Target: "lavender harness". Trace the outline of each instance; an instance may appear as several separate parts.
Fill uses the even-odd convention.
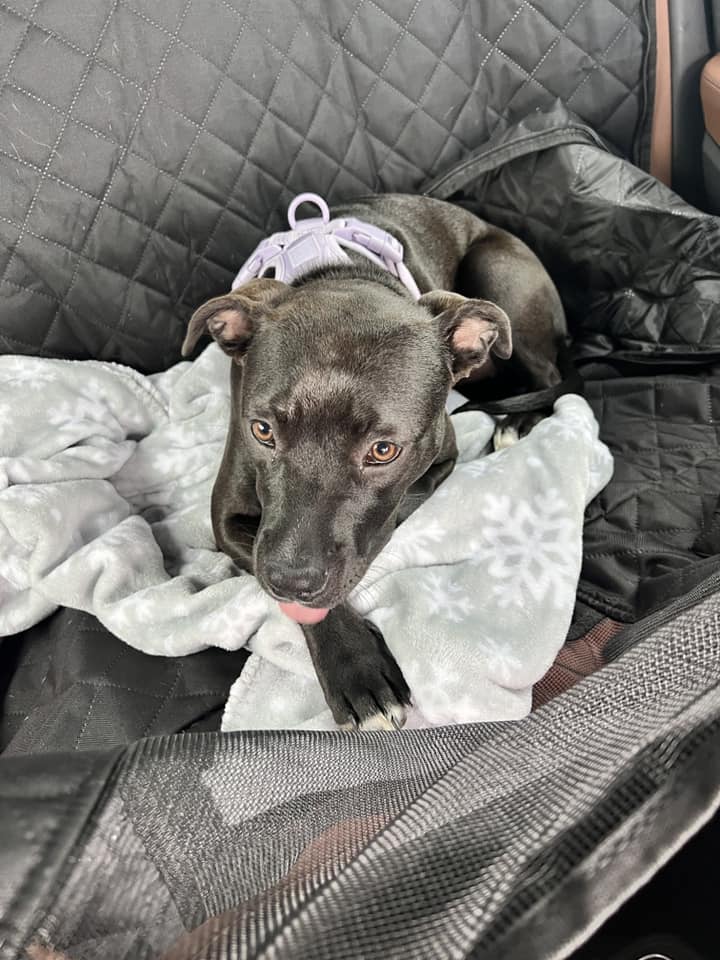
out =
[[[320,196],[312,193],[304,193],[295,197],[288,209],[289,231],[274,234],[260,243],[241,268],[231,286],[235,289],[253,279],[269,275],[282,282],[289,283],[320,267],[351,263],[351,259],[345,251],[350,250],[362,255],[397,278],[417,301],[420,297],[420,292],[410,272],[403,262],[404,252],[403,245],[392,235],[369,223],[352,218],[338,218],[331,220],[328,205]],[[313,203],[321,211],[321,216],[303,219],[298,222],[295,213],[299,205],[304,202]]]

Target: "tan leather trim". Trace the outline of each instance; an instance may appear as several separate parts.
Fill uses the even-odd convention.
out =
[[[656,54],[654,102],[650,154],[650,172],[657,178],[666,184],[671,186],[672,166],[672,110],[670,21],[668,0],[655,0]]]
[[[716,143],[720,145],[720,54],[717,54],[706,63],[701,76],[701,97],[705,122],[705,127],[708,133]]]

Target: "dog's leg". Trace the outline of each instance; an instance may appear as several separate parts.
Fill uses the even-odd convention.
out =
[[[567,332],[563,307],[556,289],[537,257],[518,239],[497,228],[490,228],[486,236],[475,242],[469,249],[459,267],[456,280],[459,291],[467,296],[484,298],[495,302],[505,310],[511,321],[513,352],[509,360],[496,363],[496,369],[491,379],[469,385],[468,392],[475,399],[496,400],[553,387],[562,379],[557,363],[558,348]],[[493,438],[494,450],[504,449],[528,434],[535,425],[553,411],[549,408],[538,412],[509,414],[498,425]]]
[[[378,630],[348,606],[342,605],[333,609],[321,623],[302,627],[314,665],[327,702],[338,725],[346,729],[375,730],[390,730],[399,728],[405,723],[406,709],[410,702],[410,691],[398,666]]]
[[[515,348],[515,363],[521,367],[524,379],[530,391],[538,391],[557,385],[562,378],[556,362],[527,347],[521,337]],[[511,446],[530,433],[533,428],[546,417],[552,414],[552,406],[538,411],[513,413],[507,415],[496,427],[493,437],[493,445],[495,452]]]
[[[495,452],[512,446],[525,436],[539,423],[547,416],[550,411],[545,412],[539,412],[510,414],[497,424],[493,436],[493,448]]]

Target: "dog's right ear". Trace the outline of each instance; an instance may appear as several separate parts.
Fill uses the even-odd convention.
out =
[[[192,314],[181,350],[182,356],[189,356],[204,333],[208,332],[225,352],[236,360],[242,358],[252,338],[256,321],[261,310],[287,290],[287,284],[269,278],[258,278],[227,294],[213,298],[202,305]]]
[[[512,337],[510,320],[504,310],[491,301],[467,298],[459,294],[438,290],[427,293],[420,297],[419,303],[428,309],[436,319],[441,337],[448,349],[451,373],[455,382],[466,377],[475,369],[485,362],[491,351],[505,360],[512,355]]]

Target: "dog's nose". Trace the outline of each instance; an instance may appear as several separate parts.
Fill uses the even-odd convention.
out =
[[[277,564],[269,563],[265,567],[265,577],[268,587],[276,597],[289,600],[296,600],[300,602],[309,602],[319,594],[327,583],[328,575],[326,570],[311,565],[288,568]]]

